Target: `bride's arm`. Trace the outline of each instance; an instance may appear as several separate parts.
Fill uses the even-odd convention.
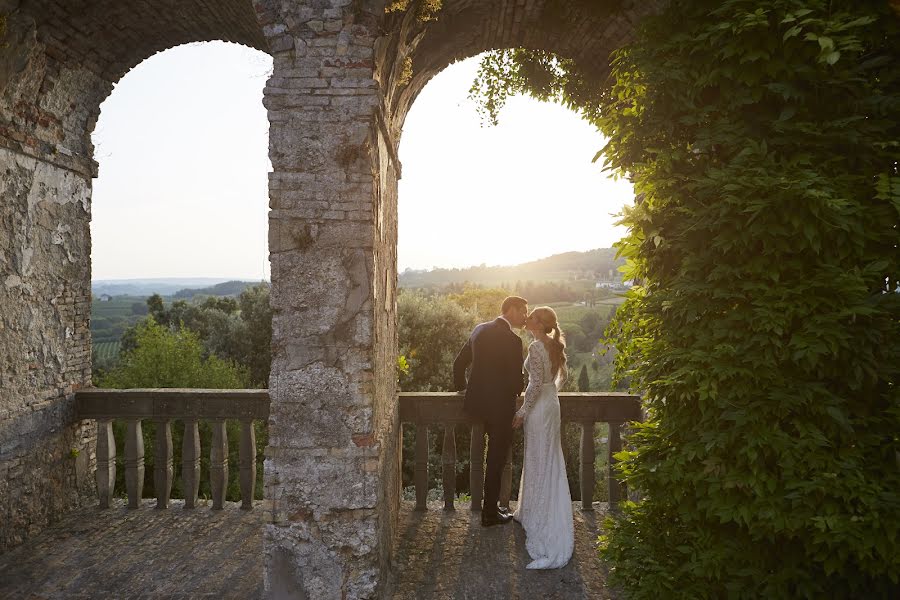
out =
[[[529,374],[529,380],[528,385],[525,391],[525,397],[522,407],[517,411],[516,416],[524,418],[535,404],[539,396],[541,387],[543,384],[542,378],[544,371],[542,363],[542,354],[534,348],[530,347],[525,363]],[[541,342],[533,342],[532,344],[537,343]]]

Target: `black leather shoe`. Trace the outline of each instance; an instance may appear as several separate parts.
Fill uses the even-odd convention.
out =
[[[507,516],[512,514],[508,508],[504,507],[499,507],[498,509],[498,513],[502,515],[507,515]]]
[[[481,525],[484,527],[509,523],[512,519],[511,515],[499,513],[492,514],[482,513],[481,520]]]

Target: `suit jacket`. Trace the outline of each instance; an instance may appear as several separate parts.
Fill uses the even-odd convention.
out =
[[[473,418],[496,423],[511,423],[515,412],[516,400],[524,388],[523,365],[523,347],[521,339],[513,332],[505,320],[499,317],[493,321],[480,324],[474,330],[454,361],[454,387],[456,391],[466,390],[464,408]],[[466,369],[471,363],[471,368],[467,382]]]

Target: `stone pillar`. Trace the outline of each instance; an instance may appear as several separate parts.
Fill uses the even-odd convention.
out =
[[[255,4],[274,59],[274,70],[263,95],[270,119],[270,257],[272,269],[273,360],[270,384],[271,407],[269,444],[265,464],[265,496],[273,502],[272,518],[264,534],[266,592],[272,598],[370,598],[378,595],[386,577],[393,526],[399,500],[394,317],[396,286],[396,167],[389,158],[395,147],[380,124],[381,97],[374,75],[373,51],[384,3],[343,0],[288,3],[256,0]]]

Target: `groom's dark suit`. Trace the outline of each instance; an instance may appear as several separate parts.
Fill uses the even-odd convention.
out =
[[[484,484],[484,512],[495,512],[499,496],[500,482],[512,435],[512,425],[517,398],[524,388],[523,367],[523,347],[521,339],[513,332],[505,320],[499,317],[493,321],[481,324],[476,327],[456,358],[454,364],[454,386],[457,391],[465,389],[465,410],[474,419],[484,421],[489,438],[487,465]],[[471,368],[467,382],[466,369],[471,363]]]

